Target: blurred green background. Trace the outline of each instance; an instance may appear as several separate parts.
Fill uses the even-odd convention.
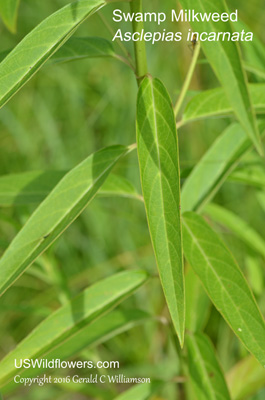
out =
[[[37,170],[69,170],[94,151],[111,144],[130,144],[135,142],[135,110],[137,87],[135,78],[131,70],[119,61],[109,58],[102,58],[45,66],[0,112],[0,175]],[[143,204],[135,200],[115,198],[96,198],[55,244],[30,268],[2,298],[0,319],[1,333],[0,352],[1,358],[35,327],[49,313],[88,285],[120,270],[140,267],[149,270],[153,275],[157,274],[146,222]],[[118,359],[122,366],[120,373],[144,375],[171,380],[180,373],[179,362],[168,328],[157,322],[151,322],[142,327],[136,328],[78,356],[94,359]],[[158,43],[154,45],[147,44],[149,72],[164,82],[175,103],[192,58],[192,53],[186,41],[175,43]],[[193,167],[215,139],[231,121],[231,119],[213,119],[190,124],[179,131],[180,163],[184,181],[186,171]],[[262,234],[264,223],[264,213],[255,196],[255,188],[227,182],[218,193],[216,200],[242,217]],[[42,20],[69,2],[61,0],[48,0],[42,1],[22,0],[19,11],[17,34],[13,35],[0,23],[1,51],[11,48]],[[226,371],[241,357],[247,354],[216,311],[212,310],[206,329],[215,344],[222,363]],[[79,388],[79,393],[71,393],[68,386],[25,389],[21,388],[6,398],[19,399],[80,399],[84,398],[101,399],[103,394],[91,388]],[[0,248],[1,254],[37,206],[32,205],[0,209]],[[123,303],[121,307],[133,308],[137,307],[161,316],[168,316],[158,279],[154,277],[149,284]],[[228,5],[231,10],[239,7],[240,17],[264,43],[265,15],[264,0],[241,2],[229,0]],[[202,64],[197,67],[186,102],[196,91],[217,87],[218,83],[208,64]],[[103,36],[111,41],[111,35],[97,13],[78,29],[76,36]],[[120,162],[114,171],[133,181],[136,187],[140,190],[137,156],[135,152]],[[249,249],[233,235],[216,227],[223,235],[243,269]],[[175,0],[144,0],[144,11],[168,12],[171,8],[180,7]],[[117,7],[129,12],[129,5],[116,3],[107,7],[100,12],[114,29],[131,30],[130,23],[116,24],[112,22],[112,10]],[[160,390],[160,399],[179,399],[178,385],[172,383]],[[189,24],[168,24],[167,30],[186,32]],[[110,398],[122,388],[106,388],[106,398]],[[258,300],[264,312],[264,295],[259,295]],[[133,55],[133,45],[126,43],[127,50]],[[157,26],[148,24],[146,30],[155,30]],[[264,392],[251,400],[264,399]],[[250,74],[249,79],[254,82],[256,78]],[[120,47],[114,44],[118,53]]]

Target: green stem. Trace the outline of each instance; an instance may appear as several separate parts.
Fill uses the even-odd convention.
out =
[[[183,103],[183,101],[189,88],[193,75],[197,62],[200,50],[200,43],[198,42],[195,49],[190,67],[179,96],[178,100],[174,108],[174,113],[176,118],[177,117],[181,107]]]
[[[145,41],[140,41],[140,40],[134,42],[135,57],[136,65],[136,76],[138,81],[138,85],[140,84],[144,76],[148,73],[147,64],[146,52]],[[142,0],[133,0],[130,5],[132,14],[133,13],[142,13]],[[134,20],[132,24],[133,24],[133,31],[134,33],[138,32],[140,35],[143,28],[144,30],[144,23],[142,22],[138,22]]]

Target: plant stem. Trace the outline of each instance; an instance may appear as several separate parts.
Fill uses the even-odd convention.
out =
[[[144,76],[148,73],[147,64],[146,52],[145,41],[143,41],[139,40],[134,42],[135,57],[136,65],[136,75],[138,83],[139,86]],[[133,0],[130,5],[132,14],[133,13],[142,13],[142,0]],[[133,32],[141,34],[142,29],[144,29],[144,23],[142,22],[138,22],[134,20],[132,24],[133,26]]]
[[[176,118],[177,117],[184,100],[186,94],[189,88],[193,75],[195,69],[199,54],[200,50],[200,43],[198,42],[195,48],[195,49],[190,67],[179,96],[178,100],[174,108],[174,113]]]

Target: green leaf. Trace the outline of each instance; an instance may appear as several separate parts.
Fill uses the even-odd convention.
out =
[[[261,143],[256,122],[250,97],[248,91],[246,74],[243,68],[240,53],[239,44],[236,42],[224,40],[226,41],[201,41],[202,48],[224,90],[234,112],[243,128],[248,134],[258,151],[262,153]],[[191,9],[196,12],[205,13],[222,13],[228,11],[224,0],[216,0],[212,2],[204,0],[198,0],[195,5],[193,0],[179,0],[184,9]],[[221,21],[217,22],[209,21],[204,20],[191,22],[192,29],[199,33],[204,32],[208,33],[213,32],[233,32],[231,22],[225,22]]]
[[[183,264],[180,213],[179,166],[178,157],[178,146],[175,122],[171,101],[165,88],[159,80],[146,77],[143,81],[139,90],[137,105],[137,137],[138,153],[143,194],[150,233],[164,292],[175,329],[182,346],[184,339],[184,299]]]
[[[223,88],[217,88],[202,92],[193,97],[191,101],[187,105],[183,115],[183,120],[181,121],[181,125],[200,119],[203,119],[211,117],[218,117],[228,116],[232,114],[233,110],[231,106]],[[265,84],[250,84],[249,89],[250,95],[256,112],[263,114],[265,113]]]
[[[16,31],[17,20],[19,4],[20,4],[20,0],[0,0],[0,14],[3,21],[9,30],[13,33],[17,32]]]
[[[209,226],[202,217],[192,212],[188,212],[183,215],[183,243],[185,256],[197,275],[200,279],[207,293],[217,309],[222,315],[245,346],[257,359],[265,367],[265,324],[252,293],[240,269],[229,251],[214,231]]]
[[[29,172],[0,176],[0,206],[25,205],[39,203],[45,199],[45,198],[65,175],[66,171],[35,171]],[[114,174],[110,174],[99,190],[97,195],[104,197],[116,196],[132,198],[140,200],[141,197],[131,182],[121,176]]]
[[[93,154],[64,176],[64,177],[48,196],[35,211],[7,249],[0,261],[0,267],[2,275],[0,286],[0,294],[2,294],[32,263],[36,258],[50,246],[77,217],[94,197],[113,167],[122,156],[129,152],[133,148],[122,146],[112,146],[101,150]]]
[[[242,400],[248,398],[258,392],[259,390],[264,388],[265,382],[265,369],[258,363],[254,357],[248,356],[235,365],[227,374],[227,380],[231,395],[234,400]],[[244,384],[241,383],[244,382]]]
[[[233,172],[229,178],[229,181],[231,181],[245,184],[254,186],[262,189],[265,188],[265,168],[263,160],[258,160],[260,161],[254,162],[246,163],[238,168]]]
[[[247,152],[252,146],[251,142],[247,138],[245,133],[239,124],[234,124],[229,127],[220,135],[191,172],[184,184],[181,193],[181,205],[182,211],[200,210],[215,194],[231,172],[236,166],[241,156]]]
[[[160,387],[162,383],[163,382],[151,380],[153,381],[151,383],[147,383],[135,385],[133,386],[129,389],[116,397],[115,398],[114,400],[146,400],[151,398],[156,392]]]
[[[191,332],[195,332],[203,330],[204,328],[210,313],[210,303],[209,299],[202,286],[200,281],[192,269],[189,267],[185,275],[186,302],[186,329]]]
[[[28,34],[0,64],[0,107],[4,105],[42,66],[64,43],[75,31],[86,18],[93,14],[107,3],[102,0],[82,0],[69,4],[47,18]]]
[[[55,53],[51,60],[55,62],[63,62],[77,60],[85,58],[104,57],[114,57],[115,53],[111,42],[103,38],[97,37],[72,37]]]
[[[97,343],[124,329],[124,325],[132,325],[146,317],[146,314],[135,312],[130,316],[125,312],[111,314],[101,319],[96,319],[108,311],[146,282],[147,278],[146,272],[141,270],[136,270],[116,274],[108,278],[96,283],[85,290],[72,300],[54,312],[37,326],[21,343],[1,361],[0,384],[2,386],[6,384],[15,374],[23,372],[24,368],[15,368],[14,360],[32,359],[32,360],[45,358],[50,359],[69,357],[79,351],[85,346]]]
[[[246,259],[246,268],[247,272],[248,280],[253,291],[257,296],[261,296],[263,292],[264,288],[264,270],[263,266],[262,266],[259,258],[248,255]]]
[[[265,242],[261,236],[251,226],[238,216],[232,212],[216,204],[211,203],[206,206],[203,211],[205,214],[216,222],[226,227],[251,248],[258,253],[264,257],[265,257]]]
[[[230,396],[224,376],[218,361],[216,357],[214,349],[210,341],[206,335],[199,334],[187,335],[188,362],[189,372],[189,376],[195,392],[197,400],[229,400]]]

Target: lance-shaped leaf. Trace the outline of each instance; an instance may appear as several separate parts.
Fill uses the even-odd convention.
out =
[[[214,195],[229,174],[236,166],[241,156],[247,152],[251,147],[251,143],[247,138],[245,133],[239,124],[234,124],[229,127],[220,135],[191,172],[184,184],[181,193],[182,207],[182,211],[200,210]]]
[[[150,233],[164,292],[172,319],[181,344],[183,346],[184,334],[184,298],[183,265],[180,214],[179,164],[178,157],[178,147],[175,122],[171,101],[165,88],[159,80],[146,77],[139,90],[137,105],[137,135],[138,153],[143,194]]]
[[[218,41],[206,41],[201,42],[203,50],[216,75],[223,87],[227,97],[239,121],[249,136],[260,153],[262,153],[261,143],[255,118],[252,105],[247,86],[247,77],[242,65],[241,55],[238,43],[230,40]],[[221,14],[228,11],[224,0],[216,0],[213,2],[206,0],[199,0],[194,3],[194,0],[180,0],[181,5],[188,10],[193,10],[197,13],[207,14],[212,13],[217,13]],[[213,32],[233,32],[231,23],[222,21],[214,22],[211,19],[202,21],[196,21],[196,17],[191,23],[193,30],[200,33],[204,32],[208,33]]]
[[[212,344],[206,335],[198,333],[193,335],[187,335],[188,362],[189,376],[198,400],[230,400],[230,396],[224,376],[218,361]]]
[[[132,318],[122,314],[114,314],[112,319],[108,316],[91,324],[95,319],[108,311],[146,282],[147,278],[146,272],[141,270],[134,270],[114,275],[95,284],[88,288],[56,311],[43,321],[10,353],[1,361],[0,384],[2,386],[6,384],[15,374],[24,372],[25,367],[17,368],[14,367],[14,359],[20,364],[20,360],[29,359],[35,360],[44,358],[51,359],[69,357],[81,350],[85,346],[94,343],[99,342],[109,334],[111,336],[113,330],[122,330],[122,326],[128,322],[133,323],[133,315],[135,320],[143,319],[143,314],[132,314]],[[102,322],[106,323],[105,327]],[[44,370],[41,366],[40,370]]]
[[[65,175],[66,171],[58,171],[36,171],[0,176],[0,206],[22,205],[39,203],[45,199],[45,198]],[[131,182],[124,177],[114,174],[110,174],[99,190],[97,195],[104,197],[115,196],[132,198],[140,200],[141,197]]]
[[[195,120],[207,118],[212,117],[218,117],[228,116],[233,113],[233,109],[227,97],[223,88],[217,88],[202,92],[197,95],[188,103],[184,112],[183,119],[181,122],[181,126],[188,122],[191,122]],[[249,90],[250,94],[253,104],[256,113],[264,114],[265,110],[265,84],[249,84]]]
[[[78,27],[86,18],[94,13],[107,3],[103,0],[80,0],[69,4],[47,18],[28,34],[0,64],[0,107],[4,105],[37,71],[64,43],[75,31]]]
[[[0,0],[0,14],[3,21],[7,27],[12,33],[16,32],[17,19],[19,4],[20,4],[20,0]]]
[[[245,163],[234,171],[229,178],[229,181],[237,182],[240,183],[257,187],[261,189],[265,189],[265,165],[263,161],[264,160],[259,159],[257,162],[253,162]]]
[[[35,211],[7,249],[0,261],[1,280],[0,287],[0,295],[11,285],[40,254],[48,248],[78,216],[93,198],[107,177],[113,167],[120,158],[133,148],[122,146],[112,146],[101,150],[93,154],[67,174],[65,176]]]
[[[115,53],[111,42],[103,38],[97,37],[72,37],[55,53],[51,60],[55,62],[63,62],[77,60],[85,58],[104,57],[114,57]]]
[[[264,257],[265,257],[265,242],[261,235],[254,229],[245,221],[234,213],[219,205],[211,203],[207,205],[203,211],[206,215],[213,219],[216,222],[226,227],[231,231],[251,248],[258,253]]]
[[[216,233],[210,227],[202,217],[192,212],[188,212],[183,215],[183,243],[185,256],[197,275],[200,279],[205,289],[215,306],[222,315],[245,346],[257,359],[264,367],[265,363],[265,323],[251,291],[240,269],[229,251]]]

